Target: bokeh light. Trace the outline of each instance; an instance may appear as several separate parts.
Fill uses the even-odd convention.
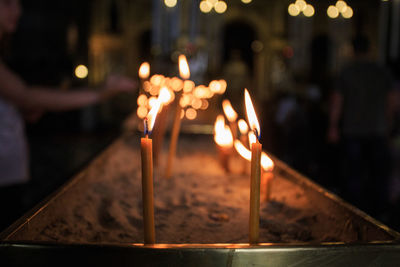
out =
[[[339,11],[335,6],[331,5],[330,5],[327,10],[327,14],[330,18],[334,19],[332,18],[337,18],[339,15]]]
[[[199,7],[201,11],[201,12],[205,13],[209,13],[212,10],[213,6],[212,4],[207,1],[203,0],[202,2],[201,0]]]
[[[177,0],[164,0],[165,5],[168,7],[175,7],[177,3]]]
[[[315,13],[314,7],[311,5],[309,4],[308,3],[303,11],[303,14],[307,17],[312,17]]]
[[[137,102],[138,106],[145,106],[147,105],[147,101],[148,99],[146,95],[145,94],[141,94],[137,99]]]
[[[140,119],[144,119],[147,116],[148,110],[147,108],[143,106],[139,106],[137,109],[137,115]]]
[[[352,17],[353,15],[353,9],[349,6],[347,6],[345,10],[341,13],[344,18],[348,19]]]
[[[218,1],[214,6],[215,11],[220,14],[224,13],[227,9],[227,4],[223,1]]]
[[[194,120],[197,116],[197,111],[195,109],[191,108],[187,109],[185,114],[187,119],[192,120]]]
[[[86,78],[88,75],[88,68],[84,65],[78,65],[75,69],[75,74],[77,78],[82,79]]]
[[[296,16],[300,14],[300,10],[297,5],[294,4],[290,4],[288,8],[288,12],[290,16]]]

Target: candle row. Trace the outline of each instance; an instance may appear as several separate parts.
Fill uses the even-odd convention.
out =
[[[262,146],[259,141],[260,137],[260,126],[248,91],[245,88],[245,103],[247,115],[247,120],[251,130],[248,135],[250,150],[246,148],[241,141],[237,140],[236,126],[237,114],[228,100],[223,102],[224,110],[230,123],[230,128],[226,125],[223,116],[219,116],[215,124],[216,131],[214,140],[222,148],[220,152],[222,156],[230,151],[225,148],[232,149],[233,139],[237,152],[247,160],[251,161],[250,188],[249,237],[249,244],[258,244],[259,228],[260,187],[261,179],[261,166],[265,172],[271,173],[274,165],[272,161],[265,152],[262,152]],[[142,176],[143,218],[144,226],[144,240],[145,244],[155,244],[153,180],[153,158],[152,139],[149,137],[153,129],[157,114],[163,105],[168,105],[173,97],[174,91],[178,92],[177,96],[174,121],[171,135],[171,139],[166,173],[166,177],[171,177],[172,161],[175,154],[180,125],[182,105],[182,99],[190,74],[189,68],[185,56],[180,56],[179,65],[180,75],[183,80],[182,85],[182,91],[172,89],[175,87],[167,87],[164,79],[164,84],[155,95],[159,95],[153,101],[151,108],[144,118],[144,132],[145,136],[141,140]],[[240,120],[239,128],[243,136],[249,127],[248,127],[244,120]],[[194,83],[190,83],[191,90],[186,89],[186,93],[194,90]],[[224,162],[224,167],[228,171],[228,164]]]

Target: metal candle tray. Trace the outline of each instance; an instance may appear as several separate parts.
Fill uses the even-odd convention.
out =
[[[352,243],[337,242],[325,243],[297,243],[293,244],[285,243],[262,243],[258,245],[240,244],[163,244],[149,245],[130,243],[75,243],[41,242],[35,241],[30,238],[30,232],[34,229],[45,225],[49,217],[58,216],[52,212],[58,200],[62,199],[73,186],[77,186],[85,180],[85,173],[94,163],[89,166],[65,185],[17,221],[0,235],[0,266],[57,266],[70,265],[79,263],[85,266],[341,266],[400,266],[400,234],[392,230],[300,174],[279,160],[275,159],[277,172],[288,180],[302,187],[315,204],[334,213],[347,214],[358,226],[359,241]],[[108,155],[115,152],[115,144],[112,145],[95,160],[106,160]]]

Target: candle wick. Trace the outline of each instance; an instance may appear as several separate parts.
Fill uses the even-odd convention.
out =
[[[146,136],[147,138],[149,133],[148,126],[148,118],[146,118],[148,117],[144,118],[144,132]]]
[[[255,128],[254,127],[253,131],[256,136],[258,141],[260,141],[260,134],[259,134],[257,129]]]

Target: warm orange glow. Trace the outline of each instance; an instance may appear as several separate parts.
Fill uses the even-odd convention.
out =
[[[162,102],[160,103],[165,104],[169,103],[172,97],[168,88],[166,87],[162,87],[159,94],[158,99]]]
[[[224,112],[228,120],[228,121],[232,122],[236,121],[238,115],[237,114],[233,108],[230,101],[226,99],[222,101],[223,110]]]
[[[193,81],[187,80],[185,82],[184,80],[183,87],[183,91],[184,93],[188,93],[192,92],[195,86],[195,83]]]
[[[200,109],[202,105],[202,100],[198,98],[193,98],[191,104],[191,106],[195,109]]]
[[[192,99],[190,94],[183,94],[179,101],[179,103],[181,106],[183,108],[189,105],[190,105]]]
[[[139,106],[137,109],[137,115],[140,119],[144,119],[146,116],[148,112],[148,109],[144,106]]]
[[[244,146],[239,140],[235,140],[234,145],[235,148],[239,155],[248,161],[251,161],[251,151]],[[274,163],[273,162],[265,152],[262,152],[261,157],[261,165],[264,171],[272,171],[274,167]]]
[[[219,81],[215,80],[214,80],[209,83],[209,87],[211,91],[211,92],[215,93],[219,93],[221,90],[221,83]]]
[[[192,120],[194,120],[197,116],[197,112],[196,110],[192,108],[189,108],[187,109],[185,114],[187,119]]]
[[[156,86],[160,86],[162,83],[164,79],[164,76],[162,75],[157,74],[152,76],[151,75],[150,81],[152,85]]]
[[[208,94],[208,89],[204,85],[200,85],[196,87],[195,88],[193,92],[194,96],[201,99],[202,98],[207,98]]]
[[[249,128],[245,120],[241,119],[238,122],[238,127],[241,134],[242,135],[246,135],[248,132]]]
[[[157,96],[159,93],[159,87],[157,86],[152,86],[149,91],[150,95],[155,96]]]
[[[225,147],[232,147],[233,143],[233,137],[230,129],[229,126],[225,125],[225,120],[223,115],[218,115],[214,126],[214,139],[216,143],[220,146]]]
[[[200,100],[202,101],[202,105],[201,105],[200,109],[205,110],[209,107],[209,102],[205,99]]]
[[[145,134],[148,134],[152,132],[158,112],[161,106],[161,101],[160,101],[157,99],[154,104],[153,106],[147,115],[145,119]]]
[[[137,101],[138,106],[146,106],[147,102],[147,96],[144,94],[142,94],[138,96]]]
[[[257,142],[257,138],[253,131],[251,131],[249,132],[248,133],[249,147],[251,147],[253,143],[256,143]]]
[[[260,126],[255,112],[254,107],[251,100],[249,92],[245,88],[245,103],[247,116],[249,125],[251,130],[256,132],[255,133],[258,135],[257,138],[260,138]]]
[[[182,79],[189,79],[190,77],[190,71],[188,63],[185,55],[181,54],[180,56],[179,54],[179,69],[180,75]]]
[[[177,92],[181,90],[182,90],[183,86],[183,81],[180,79],[176,77],[173,77],[170,81],[170,86],[172,89],[173,90]]]
[[[245,159],[249,161],[251,160],[251,151],[246,148],[239,140],[235,140],[234,145],[236,150],[239,154],[241,156]]]
[[[143,84],[143,87],[146,92],[149,92],[151,90],[152,86],[150,82],[149,81],[145,81]]]
[[[153,108],[157,101],[157,97],[153,96],[149,98],[148,101],[148,106],[151,110]]]
[[[262,152],[261,157],[261,165],[264,171],[272,171],[274,167],[274,163],[268,155],[264,152]]]
[[[227,82],[225,80],[221,79],[220,81],[219,79],[220,89],[218,93],[219,94],[223,94],[226,90],[227,86]]]
[[[149,77],[150,73],[150,64],[147,62],[143,62],[140,67],[139,70],[139,77],[142,79],[147,79]]]

